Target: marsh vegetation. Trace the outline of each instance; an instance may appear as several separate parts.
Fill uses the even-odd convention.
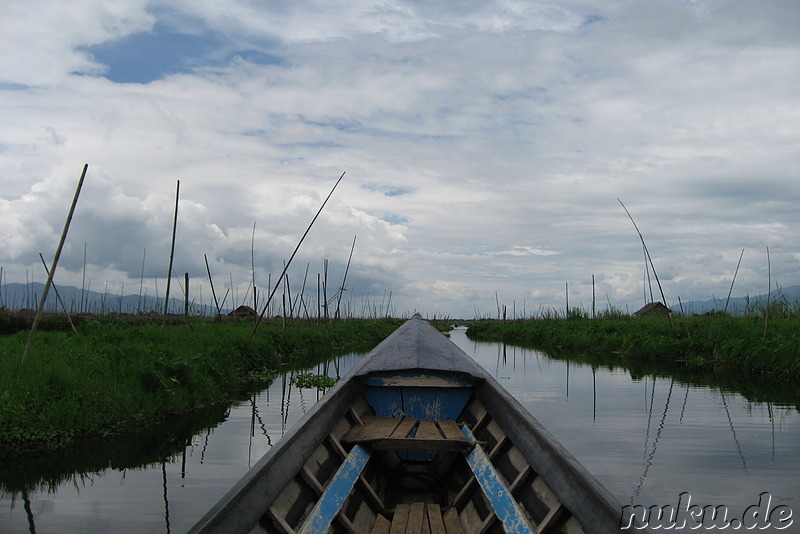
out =
[[[33,344],[28,359],[22,364],[19,357],[26,343],[26,331],[0,338],[0,458],[41,450],[55,450],[85,442],[136,432],[175,416],[230,402],[244,394],[264,386],[279,370],[314,362],[339,348],[361,343],[378,343],[401,323],[396,320],[344,320],[325,325],[302,323],[265,322],[254,336],[252,322],[220,322],[202,321],[163,327],[160,321],[130,324],[109,319],[79,324],[79,334],[68,332],[40,332]]]
[[[567,315],[550,314],[534,319],[511,321],[479,321],[471,324],[467,334],[474,339],[509,343],[546,348],[557,348],[610,353],[625,358],[667,363],[677,367],[729,372],[741,372],[782,380],[795,380],[800,377],[800,307],[785,300],[770,302],[769,307],[753,306],[742,315],[734,316],[720,312],[701,315],[676,315],[670,319],[663,317],[636,317],[612,310],[599,314],[592,320],[590,312],[573,307]]]

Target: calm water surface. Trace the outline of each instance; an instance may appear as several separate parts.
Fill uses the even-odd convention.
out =
[[[542,352],[468,340],[463,329],[456,329],[450,338],[495,376],[623,504],[677,504],[680,492],[690,492],[693,505],[725,505],[733,517],[740,516],[748,506],[759,503],[759,493],[770,492],[773,505],[789,505],[795,512],[795,525],[781,532],[800,532],[800,423],[796,395],[778,391],[747,395],[756,401],[703,380],[664,377],[637,370],[633,372],[611,365],[550,358]],[[113,457],[87,474],[63,476],[54,488],[13,494],[3,493],[0,499],[0,532],[185,532],[317,401],[317,391],[292,388],[287,377],[280,377],[265,390],[217,417],[225,420],[188,438],[167,437],[153,440],[162,448],[168,440],[179,440],[159,459],[135,468],[114,467],[123,461]],[[328,375],[345,374],[363,355],[349,353],[328,366]]]

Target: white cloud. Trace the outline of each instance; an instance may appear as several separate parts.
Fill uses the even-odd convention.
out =
[[[260,279],[275,276],[338,175],[348,173],[296,259],[300,278],[307,263],[317,272],[327,257],[340,275],[355,234],[353,293],[376,295],[391,291],[396,310],[426,309],[457,315],[495,308],[495,291],[505,300],[539,299],[549,306],[561,306],[565,281],[575,286],[576,302],[589,300],[592,273],[614,306],[642,300],[642,245],[616,197],[626,203],[642,229],[669,298],[703,298],[720,291],[742,248],[748,249],[736,285],[752,294],[765,285],[761,249],[770,245],[774,277],[786,285],[797,283],[796,235],[798,231],[800,118],[800,39],[796,30],[800,9],[795,2],[722,0],[702,3],[542,2],[481,1],[457,4],[400,2],[298,2],[258,5],[248,2],[85,2],[81,3],[9,2],[2,5],[1,53],[0,209],[3,219],[0,264],[19,277],[55,244],[81,165],[91,164],[63,276],[80,271],[84,240],[99,276],[137,279],[144,248],[155,277],[168,243],[175,180],[181,179],[182,205],[179,235],[183,268],[202,278],[206,253],[214,269],[243,283],[249,276],[251,234],[255,221]],[[126,38],[147,31],[171,54],[169,35],[189,34],[225,49],[200,52],[182,67],[153,81],[119,84],[100,76],[107,71],[85,48]],[[264,63],[249,59],[253,51],[278,59]]]

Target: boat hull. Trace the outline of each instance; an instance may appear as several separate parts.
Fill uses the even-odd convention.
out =
[[[263,457],[195,527],[192,532],[260,532],[290,534],[317,532],[377,533],[406,532],[446,532],[487,533],[498,532],[585,533],[620,532],[621,506],[527,410],[481,367],[426,322],[416,317],[403,325],[338,383]]]

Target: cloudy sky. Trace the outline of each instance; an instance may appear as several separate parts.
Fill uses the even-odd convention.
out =
[[[55,281],[81,286],[85,250],[91,288],[136,293],[142,280],[151,293],[165,289],[176,181],[181,180],[175,273],[189,272],[205,301],[210,300],[203,256],[207,255],[218,292],[231,288],[241,301],[251,277],[251,241],[255,247],[256,285],[265,288],[277,275],[338,176],[346,174],[293,262],[288,278],[296,294],[308,267],[308,287],[313,287],[328,258],[330,288],[339,287],[354,238],[356,242],[345,293],[356,312],[391,301],[394,314],[496,315],[497,302],[521,313],[564,307],[567,283],[571,306],[591,306],[593,275],[598,306],[635,310],[645,302],[645,265],[641,242],[618,198],[628,207],[644,237],[669,303],[726,296],[743,249],[734,295],[766,292],[769,248],[773,286],[800,284],[800,3],[795,0],[525,1],[506,0],[424,1],[140,0],[4,0],[0,6],[0,260],[4,282],[45,281],[38,253],[52,259],[83,164],[90,166]]]

